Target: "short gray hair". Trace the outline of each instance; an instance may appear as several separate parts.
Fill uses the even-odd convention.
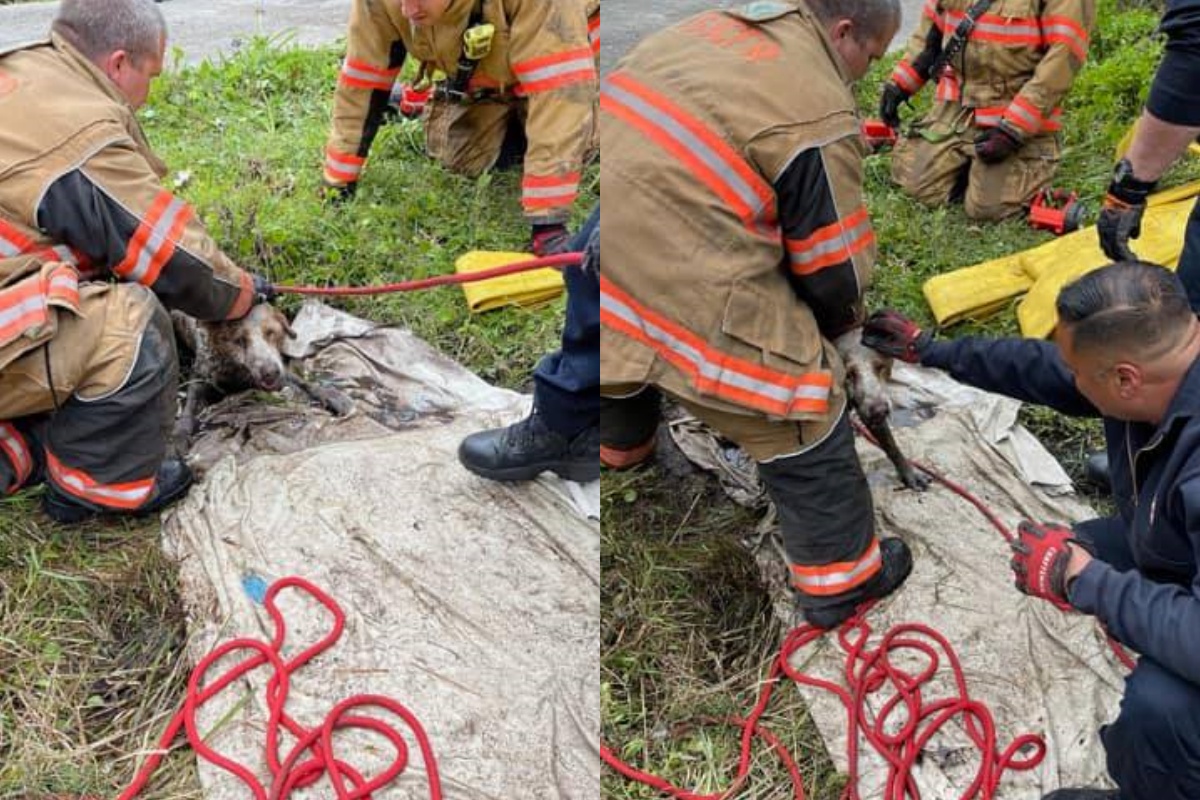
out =
[[[157,55],[167,31],[165,18],[154,0],[62,0],[58,13],[50,29],[64,38],[90,60],[97,61],[119,50],[124,50],[136,61]]]
[[[842,19],[849,19],[862,35],[854,37],[860,41],[863,37],[879,39],[894,31],[899,26],[901,19],[901,8],[899,0],[807,0],[808,6],[821,22],[828,25]]]

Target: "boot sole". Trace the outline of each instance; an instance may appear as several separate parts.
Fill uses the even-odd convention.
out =
[[[599,479],[600,467],[598,461],[593,464],[559,461],[495,469],[482,468],[475,465],[463,464],[468,470],[482,477],[499,482],[519,482],[533,480],[547,470],[566,480],[582,483],[586,483]]]

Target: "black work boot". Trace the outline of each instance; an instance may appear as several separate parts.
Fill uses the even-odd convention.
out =
[[[598,479],[600,470],[598,426],[592,425],[569,439],[547,426],[536,410],[528,417],[507,427],[477,432],[465,438],[460,444],[458,455],[463,466],[477,475],[496,481],[521,481],[535,479],[542,471],[551,471],[568,480],[586,483]]]
[[[1042,800],[1119,800],[1119,790],[1106,790],[1091,788],[1067,788],[1054,791],[1044,796]]]
[[[171,458],[163,461],[157,472],[154,489],[146,501],[138,508],[129,510],[94,507],[67,494],[55,486],[53,482],[48,482],[42,500],[44,512],[59,524],[77,524],[97,516],[111,516],[116,515],[143,516],[158,512],[182,497],[191,485],[194,478],[192,471],[183,461]]]
[[[1085,463],[1085,478],[1097,487],[1111,494],[1111,476],[1107,452],[1099,451],[1087,456]]]
[[[803,617],[810,625],[827,630],[836,628],[852,616],[860,605],[867,601],[888,596],[903,584],[911,572],[913,564],[911,552],[905,542],[898,538],[893,537],[880,540],[882,565],[880,571],[863,587],[855,592],[853,599],[832,605],[814,608],[802,608]]]

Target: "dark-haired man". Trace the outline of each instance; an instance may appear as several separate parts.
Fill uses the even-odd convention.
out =
[[[1200,555],[1200,328],[1179,278],[1163,267],[1126,261],[1092,272],[1064,288],[1057,301],[1058,319],[1053,344],[1041,340],[964,338],[940,343],[896,312],[879,312],[864,327],[863,342],[893,356],[946,370],[961,382],[1075,415],[1102,418],[1118,513],[1069,527],[1023,522],[1013,558],[1018,588],[1063,607],[1094,615],[1115,638],[1142,655],[1128,678],[1119,716],[1101,730],[1109,772],[1119,789],[1061,789],[1045,800],[1192,800],[1200,796]]]
[[[197,219],[191,206],[162,186],[167,167],[152,153],[135,115],[162,67],[166,38],[165,20],[152,0],[62,0],[48,40],[0,55],[0,199],[0,492],[7,493],[47,478],[44,509],[59,522],[76,522],[98,513],[149,513],[184,494],[192,477],[184,462],[164,456],[175,411],[177,359],[166,305],[205,320],[238,319],[270,291],[266,282],[242,270],[222,252]]]
[[[852,86],[885,51],[900,22],[896,0],[760,0],[734,10],[705,12],[646,38],[610,72],[601,89],[602,194],[608,198],[601,265],[601,393],[612,401],[601,415],[601,459],[610,466],[628,466],[647,456],[658,422],[658,394],[663,391],[745,450],[759,464],[759,474],[776,506],[797,603],[807,622],[822,628],[838,627],[865,600],[887,596],[902,584],[911,570],[911,555],[903,540],[876,536],[870,492],[855,453],[842,384],[844,369],[833,340],[856,336],[863,317],[861,298],[875,259],[875,239],[863,199],[863,144]]]

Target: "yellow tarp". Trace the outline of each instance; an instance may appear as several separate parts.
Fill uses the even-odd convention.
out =
[[[561,273],[554,268],[543,268],[461,285],[471,312],[479,313],[511,305],[527,306],[547,302],[562,293],[564,285]],[[456,260],[455,271],[460,274],[480,271],[533,258],[529,253],[490,251],[469,251]]]
[[[1061,287],[1072,280],[1110,262],[1101,250],[1094,225],[1089,226],[1027,250],[933,277],[924,284],[923,291],[938,323],[945,325],[968,318],[980,318],[995,313],[1024,293],[1017,312],[1022,334],[1041,338],[1050,335],[1055,323],[1054,302]],[[1141,236],[1130,244],[1140,258],[1174,268],[1179,259],[1187,220],[1200,189],[1200,180],[1152,195],[1143,218]]]

